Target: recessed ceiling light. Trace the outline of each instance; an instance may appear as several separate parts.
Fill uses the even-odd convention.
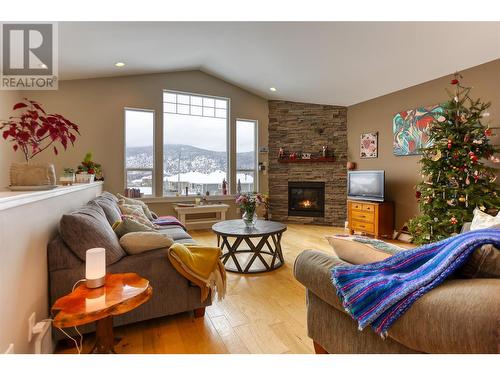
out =
[[[278,90],[274,87],[272,87],[271,86],[270,91],[275,92]]]
[[[125,66],[126,64],[123,62],[118,62],[114,64],[116,66],[114,67],[118,67],[120,68]]]

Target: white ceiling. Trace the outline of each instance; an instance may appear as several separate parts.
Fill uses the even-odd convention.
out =
[[[73,79],[198,69],[223,79],[266,98],[327,104],[351,105],[496,59],[500,58],[500,22],[483,23],[477,22],[420,22],[416,23],[364,22],[274,22],[268,23],[246,22],[189,22],[183,23],[161,22],[89,22],[81,23],[65,22],[59,24],[59,79]],[[127,63],[125,69],[113,67],[118,60]],[[274,93],[269,91],[270,86],[279,90]]]

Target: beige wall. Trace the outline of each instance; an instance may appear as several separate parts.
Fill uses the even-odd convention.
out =
[[[43,91],[30,93],[30,97],[39,101],[48,111],[60,113],[81,126],[81,134],[74,149],[70,149],[56,157],[48,153],[41,156],[40,160],[54,162],[58,174],[65,167],[76,167],[87,151],[93,151],[95,161],[103,163],[105,178],[105,188],[113,193],[122,192],[124,187],[124,106],[156,110],[156,158],[161,161],[163,131],[162,126],[162,90],[167,89],[226,97],[231,99],[230,137],[232,146],[230,162],[233,166],[235,162],[235,122],[237,118],[256,119],[259,123],[259,145],[267,145],[268,109],[266,100],[219,79],[199,71],[187,71],[170,73],[68,81],[61,81],[57,91]],[[260,173],[260,191],[267,192],[267,175]],[[158,168],[156,179],[156,191],[161,193],[161,168]],[[260,154],[260,161],[267,161],[267,154]],[[232,179],[233,191],[235,183],[233,175]]]
[[[447,100],[448,96],[444,89],[449,87],[452,71],[450,75],[403,90],[352,106],[348,108],[348,160],[357,162],[358,168],[363,170],[382,169],[386,171],[386,198],[395,202],[396,229],[400,228],[407,220],[418,212],[418,207],[416,202],[414,186],[420,179],[419,156],[393,156],[392,145],[392,121],[394,114],[403,110],[411,109],[419,106],[436,104]],[[492,126],[500,126],[500,59],[466,70],[462,72],[464,84],[474,87],[471,94],[474,99],[478,97],[485,101],[491,101],[492,105],[490,109]],[[375,159],[359,159],[359,139],[361,132],[379,131],[379,156]],[[500,138],[497,134],[494,143],[500,144]]]
[[[13,151],[11,142],[7,142],[2,138],[0,138],[0,188],[2,188],[9,185],[9,167],[12,162],[18,162],[24,160],[22,153]],[[15,103],[22,99],[22,94],[18,91],[0,91],[0,121],[8,119],[12,114],[12,108]]]

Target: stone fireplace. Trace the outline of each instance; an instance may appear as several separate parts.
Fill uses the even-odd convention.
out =
[[[347,149],[347,107],[280,101],[269,101],[269,181],[270,211],[272,220],[288,222],[343,226],[346,219]],[[285,152],[310,153],[314,156],[319,156],[323,146],[327,146],[330,154],[335,159],[324,162],[301,160],[297,162],[284,162],[278,159],[279,148],[283,148]],[[296,183],[305,184],[297,188]]]
[[[325,197],[325,186],[324,182],[292,182],[288,181],[288,215],[291,216],[318,217],[324,217]]]

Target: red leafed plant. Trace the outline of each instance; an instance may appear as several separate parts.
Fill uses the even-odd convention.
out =
[[[0,124],[0,130],[4,139],[14,143],[13,147],[14,151],[21,150],[23,153],[27,162],[35,156],[52,146],[54,154],[57,155],[58,151],[56,144],[61,144],[65,151],[69,144],[74,145],[77,133],[79,135],[78,125],[75,124],[61,115],[57,114],[47,114],[40,104],[34,101],[25,98],[25,100],[14,105],[13,110],[24,109],[24,113],[17,117],[13,116]]]

